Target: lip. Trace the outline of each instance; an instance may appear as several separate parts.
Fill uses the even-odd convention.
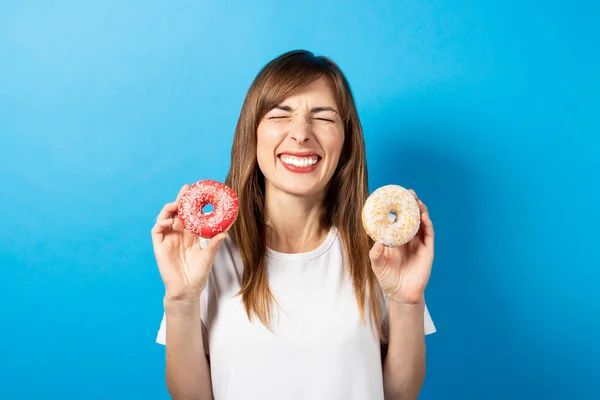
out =
[[[278,153],[277,158],[279,163],[286,169],[291,172],[298,173],[308,173],[313,171],[319,167],[322,157],[316,153],[308,151],[306,152],[286,152]],[[315,164],[307,166],[297,166],[283,162],[280,157],[282,155],[288,155],[298,157],[303,157],[316,156],[319,158]]]
[[[277,154],[278,157],[282,155],[287,155],[299,157],[317,156],[320,158],[322,158],[319,154],[313,151],[305,151],[297,152],[289,151],[285,151]]]

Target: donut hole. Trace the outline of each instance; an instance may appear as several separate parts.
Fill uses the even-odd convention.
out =
[[[389,211],[391,212],[388,212],[388,220],[391,224],[392,223],[396,222],[397,218],[397,214],[393,211]]]
[[[208,214],[214,211],[214,207],[211,203],[207,204],[203,207],[202,208],[202,213],[207,214]]]

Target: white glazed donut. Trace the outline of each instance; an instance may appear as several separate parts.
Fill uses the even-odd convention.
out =
[[[367,233],[373,240],[386,246],[400,246],[408,242],[415,236],[419,229],[420,225],[420,211],[419,206],[414,196],[406,189],[397,185],[387,185],[377,189],[368,197],[363,208],[362,215],[362,219],[363,225]]]

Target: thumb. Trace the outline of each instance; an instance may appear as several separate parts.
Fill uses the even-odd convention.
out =
[[[225,239],[227,235],[226,231],[218,234],[211,238],[204,249],[203,249],[209,260],[211,264],[214,260],[221,244]]]
[[[369,253],[369,257],[373,268],[380,268],[384,266],[384,246],[380,243],[375,243],[371,249]]]

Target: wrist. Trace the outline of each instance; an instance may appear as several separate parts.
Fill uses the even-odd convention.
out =
[[[164,300],[173,303],[187,303],[195,301],[200,299],[200,296],[204,289],[205,285],[193,285],[171,284],[165,284],[165,293]]]
[[[424,301],[419,302],[415,303],[397,302],[390,301],[389,306],[389,313],[390,321],[405,321],[402,323],[407,323],[410,321],[414,321],[415,323],[422,320],[424,316],[424,311],[425,305]],[[422,326],[422,323],[419,324]]]
[[[199,315],[200,301],[200,293],[196,294],[192,294],[183,296],[172,297],[174,296],[165,295],[163,302],[165,313],[169,315],[188,315],[198,313]]]
[[[391,296],[387,296],[390,307],[409,308],[418,308],[425,304],[424,295],[416,297],[412,297],[408,299],[406,298],[402,298]]]

